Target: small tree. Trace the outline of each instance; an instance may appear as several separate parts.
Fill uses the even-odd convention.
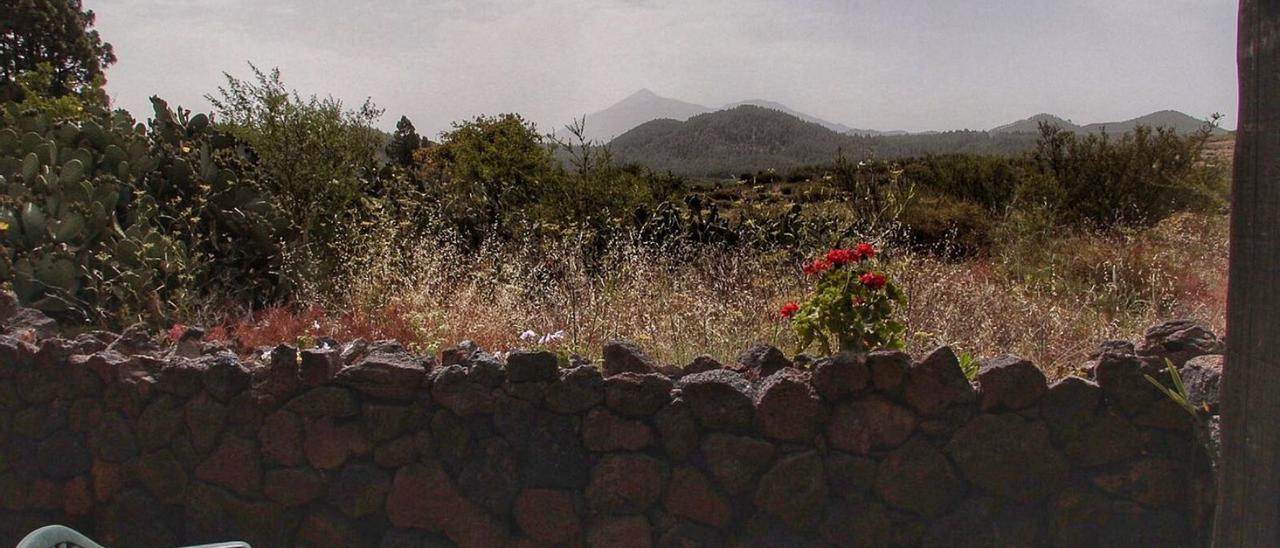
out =
[[[673,194],[671,179],[653,175],[636,166],[632,167],[619,165],[608,146],[591,140],[586,135],[584,117],[565,127],[567,137],[552,137],[562,159],[566,159],[571,171],[543,188],[538,209],[540,219],[557,224],[574,224],[600,230],[615,220],[632,216],[637,207],[648,206]]]
[[[387,155],[393,162],[406,167],[412,165],[415,151],[422,146],[422,139],[413,124],[406,116],[402,116],[396,126],[396,130],[386,148]]]
[[[533,125],[516,114],[504,114],[499,116],[481,116],[469,121],[454,124],[453,130],[444,134],[441,143],[426,149],[419,175],[422,179],[433,183],[449,215],[476,244],[490,227],[510,234],[511,224],[526,207],[536,203],[546,187],[563,174],[550,149]]]

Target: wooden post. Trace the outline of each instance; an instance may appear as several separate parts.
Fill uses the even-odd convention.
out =
[[[1222,450],[1214,544],[1218,548],[1280,546],[1280,0],[1240,0],[1238,26],[1239,111],[1232,198],[1226,357],[1222,393]]]

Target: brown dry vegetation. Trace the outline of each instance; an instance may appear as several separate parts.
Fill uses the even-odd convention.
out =
[[[1207,141],[1203,152],[1205,162],[1228,166],[1232,164],[1234,158],[1235,138],[1235,133],[1215,136]]]
[[[419,351],[432,352],[466,337],[493,351],[530,346],[518,337],[526,329],[542,334],[564,330],[566,337],[556,348],[591,356],[610,338],[634,339],[666,362],[682,364],[703,352],[730,361],[752,341],[765,341],[794,352],[794,340],[775,310],[784,302],[802,297],[807,285],[794,256],[708,250],[680,259],[637,248],[616,248],[597,269],[584,265],[579,245],[569,240],[544,251],[510,245],[465,255],[452,248],[403,247],[393,238],[370,234],[367,252],[347,265],[341,302],[314,296],[302,308],[269,310],[243,319],[229,331],[246,347],[311,336],[397,338]],[[902,252],[889,246],[882,255],[887,270],[899,280],[911,300],[905,311],[909,351],[920,352],[944,343],[976,358],[1012,352],[1030,358],[1058,378],[1072,372],[1103,339],[1139,339],[1146,326],[1171,317],[1199,319],[1221,333],[1224,325],[1227,237],[1225,216],[1180,214],[1146,230],[1036,238],[1021,234],[986,258],[947,261],[930,254]]]

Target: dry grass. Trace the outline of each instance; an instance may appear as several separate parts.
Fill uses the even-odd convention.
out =
[[[229,328],[242,345],[251,346],[302,336],[330,335],[340,338],[395,338],[424,353],[470,338],[486,349],[504,350],[528,345],[518,338],[523,331],[566,332],[560,348],[588,355],[596,355],[604,342],[617,337],[637,341],[665,362],[683,364],[703,352],[728,361],[753,341],[766,341],[794,351],[794,340],[775,312],[781,303],[804,296],[805,280],[794,257],[729,251],[703,252],[682,260],[636,248],[617,249],[594,268],[585,264],[577,242],[565,241],[542,251],[512,245],[463,255],[453,246],[431,247],[407,245],[390,236],[375,234],[342,281],[341,299],[314,297],[298,308],[265,311]],[[1182,215],[1149,230],[1110,235],[1086,234],[1037,241],[1027,237],[987,258],[948,262],[929,255],[886,251],[886,268],[898,278],[911,300],[905,311],[909,350],[919,352],[944,343],[977,357],[1014,353],[1029,357],[1056,378],[1070,373],[1104,339],[1138,339],[1148,325],[1174,317],[1192,317],[1222,332],[1225,311],[1226,217]]]
[[[1139,340],[1148,326],[1172,318],[1191,318],[1207,324],[1220,334],[1224,333],[1227,243],[1225,217],[1179,216],[1147,231],[1108,236],[1094,235],[1068,237],[1053,243],[1042,251],[1053,258],[1041,263],[1019,263],[1028,257],[1013,255],[948,264],[917,255],[894,265],[911,300],[906,316],[912,334],[909,346],[918,351],[935,344],[948,344],[979,357],[1011,352],[1030,358],[1056,378],[1072,373],[1101,341],[1109,339]]]

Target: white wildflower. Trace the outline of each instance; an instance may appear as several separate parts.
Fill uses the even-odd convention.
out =
[[[564,331],[560,330],[553,333],[550,333],[545,335],[539,339],[539,344],[546,345],[558,342],[564,339],[565,335]]]

